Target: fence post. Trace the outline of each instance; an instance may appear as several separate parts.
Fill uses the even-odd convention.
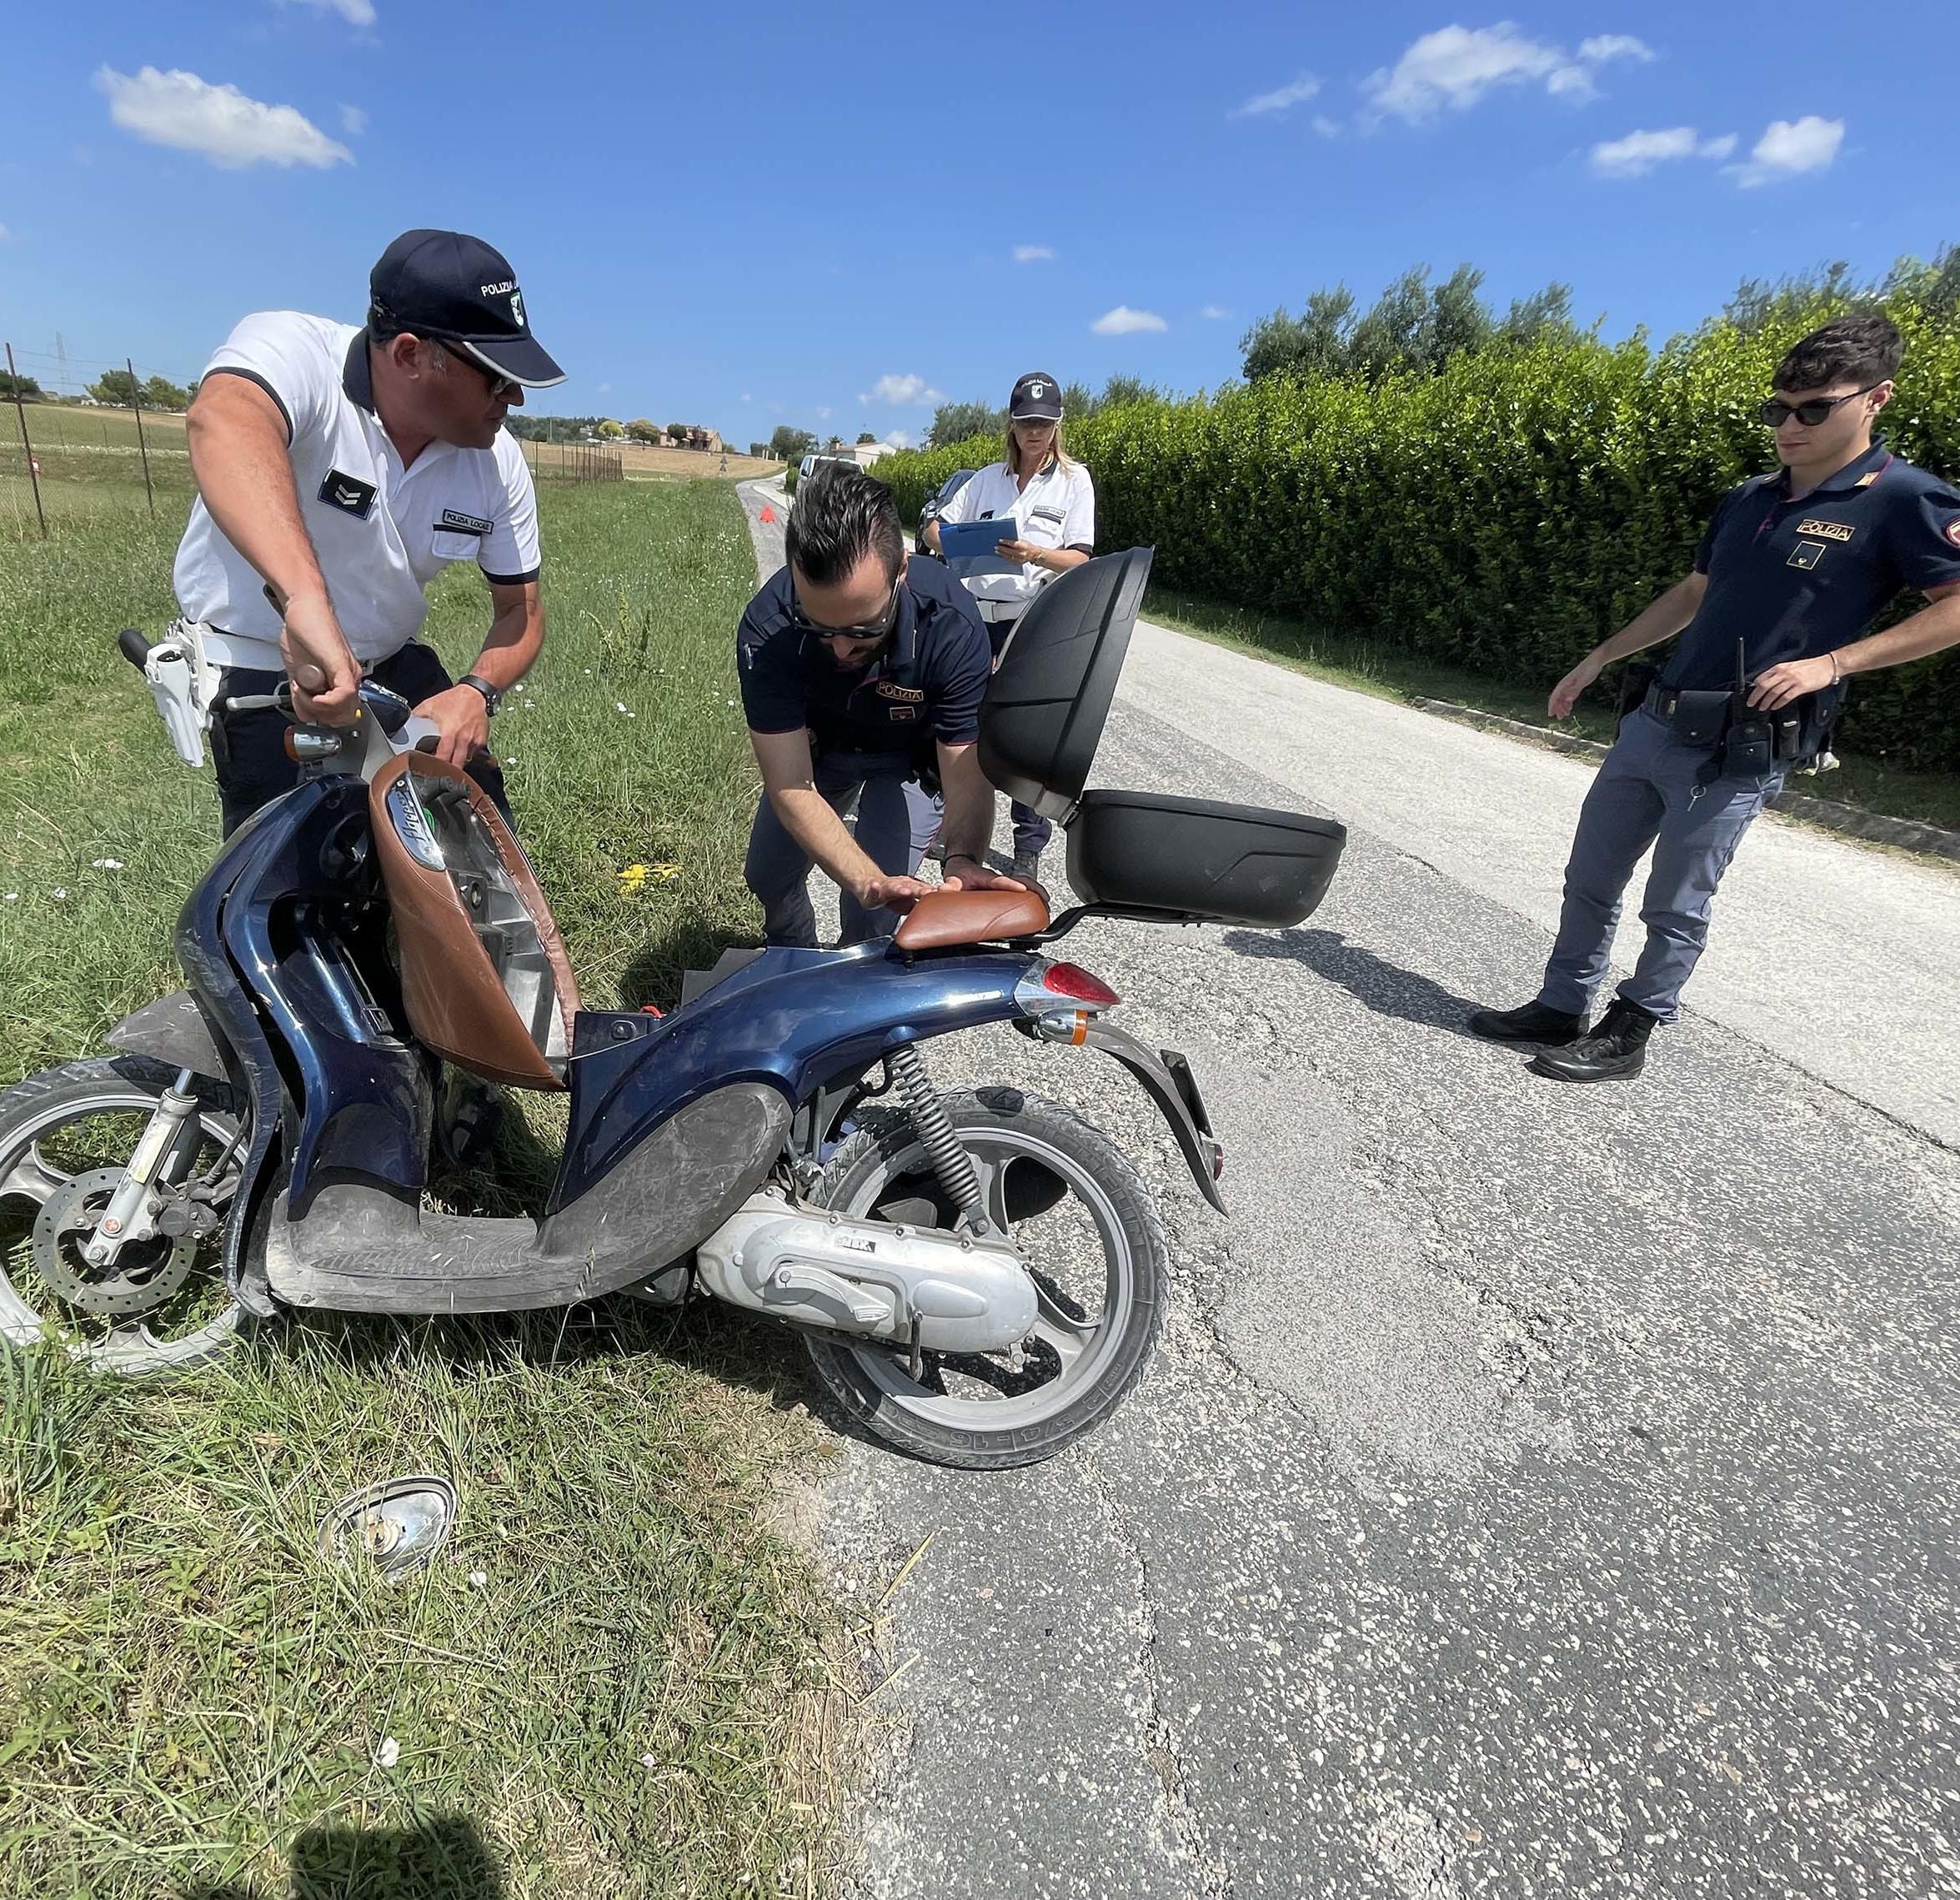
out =
[[[149,513],[153,519],[155,513],[153,491],[147,453],[147,443],[143,425],[139,390],[134,375],[133,361],[126,357],[126,368],[131,378],[133,406],[134,409]]]
[[[44,540],[48,535],[48,528],[38,484],[38,475],[25,417],[24,406],[11,343],[5,344],[10,384],[14,398],[23,447],[42,537]]]

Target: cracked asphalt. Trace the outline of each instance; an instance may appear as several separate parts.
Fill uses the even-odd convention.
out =
[[[1115,1419],[1089,1441],[1030,1471],[980,1476],[940,1471],[851,1441],[824,1495],[826,1551],[866,1617],[929,1534],[926,1552],[875,1615],[857,1832],[856,1896],[1092,1896],[1960,1895],[1955,1266],[1960,1199],[1952,1120],[1960,880],[1771,820],[1744,847],[1766,862],[1717,913],[1716,945],[1638,1084],[1582,1090],[1543,1081],[1457,1026],[1471,1004],[1529,994],[1586,767],[1141,629],[1095,780],[1334,813],[1352,835],[1328,901],[1303,928],[1280,933],[1085,924],[1066,950],[1125,995],[1125,1027],[1191,1055],[1230,1156],[1226,1221],[1200,1201],[1153,1109],[1113,1063],[991,1032],[934,1045],[936,1079],[1009,1080],[1074,1105],[1136,1158],[1165,1208],[1174,1290],[1154,1368]]]

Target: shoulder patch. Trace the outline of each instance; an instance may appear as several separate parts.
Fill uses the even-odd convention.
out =
[[[1944,530],[1945,536],[1954,546],[1960,547],[1960,514],[1948,522]]]
[[[331,468],[318,488],[317,499],[328,506],[363,520],[373,513],[378,494],[376,486]]]

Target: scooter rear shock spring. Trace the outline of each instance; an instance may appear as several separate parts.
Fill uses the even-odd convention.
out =
[[[960,1141],[940,1098],[932,1085],[915,1046],[906,1043],[890,1051],[887,1062],[914,1125],[943,1187],[964,1216],[980,1215],[982,1199],[977,1170],[972,1158]]]

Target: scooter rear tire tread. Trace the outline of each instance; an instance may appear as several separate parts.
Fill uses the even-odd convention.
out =
[[[900,1406],[867,1376],[850,1342],[806,1335],[806,1347],[820,1383],[854,1426],[896,1450],[940,1466],[966,1470],[1007,1470],[1030,1465],[1055,1455],[1102,1426],[1140,1381],[1151,1359],[1168,1292],[1168,1249],[1161,1216],[1133,1164],[1102,1132],[1064,1106],[1017,1090],[985,1087],[947,1094],[942,1098],[955,1128],[1019,1124],[1072,1153],[1100,1184],[1128,1239],[1135,1276],[1130,1322],[1110,1364],[1085,1393],[1063,1412],[1035,1426],[983,1433],[917,1416]],[[901,1108],[875,1106],[860,1110],[860,1126],[833,1153],[815,1196],[829,1205],[843,1199],[854,1176],[875,1160],[888,1160],[917,1141],[910,1118]]]

